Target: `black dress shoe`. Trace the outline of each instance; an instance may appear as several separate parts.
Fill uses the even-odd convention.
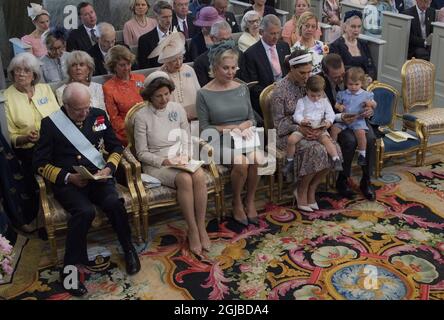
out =
[[[360,187],[361,191],[365,198],[371,201],[374,201],[376,198],[376,194],[374,188],[371,184],[371,182],[367,179],[362,179],[360,183]]]
[[[355,195],[355,194],[350,187],[347,182],[347,179],[338,179],[336,183],[336,188],[338,193],[342,196],[349,199],[353,198]]]
[[[139,272],[141,268],[140,261],[137,253],[134,247],[126,252],[125,251],[125,256],[126,268],[127,274],[132,275],[133,275]]]
[[[80,274],[81,273],[77,272],[77,288],[72,288],[70,287],[71,283],[67,283],[66,286],[68,287],[65,287],[65,278],[66,278],[72,274],[63,274],[63,271],[61,271],[61,282],[62,286],[66,292],[73,296],[78,297],[84,296],[84,295],[88,293],[88,291],[84,284],[80,281]]]

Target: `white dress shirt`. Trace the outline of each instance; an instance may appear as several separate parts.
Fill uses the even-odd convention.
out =
[[[324,120],[328,121],[331,123],[333,123],[335,119],[335,114],[331,105],[328,98],[322,98],[315,102],[312,101],[306,96],[298,100],[297,105],[295,111],[293,115],[293,119],[296,123],[300,124],[304,119],[308,119],[313,123],[317,124]]]

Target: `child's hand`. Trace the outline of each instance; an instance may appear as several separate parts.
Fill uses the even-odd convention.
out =
[[[311,126],[311,121],[308,119],[304,119],[301,121],[301,125],[304,126]]]
[[[336,110],[342,113],[343,111],[344,113],[345,107],[343,104],[337,103],[336,103],[335,108]]]

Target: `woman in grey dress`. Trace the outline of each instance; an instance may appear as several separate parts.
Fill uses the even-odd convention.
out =
[[[277,131],[277,148],[285,150],[289,135],[297,129],[297,125],[293,120],[293,116],[296,106],[298,100],[306,95],[305,84],[309,77],[312,70],[312,64],[311,57],[305,50],[295,50],[286,60],[288,70],[290,70],[286,77],[278,82],[273,90],[271,106],[272,117],[274,122],[274,127]],[[333,168],[333,163],[324,146],[316,140],[322,133],[322,129],[313,129],[306,127],[301,127],[297,130],[302,130],[305,138],[298,143],[294,164],[294,174],[298,182],[294,194],[298,202],[298,207],[302,207],[306,211],[318,210],[319,208],[316,202],[315,193],[318,186],[325,177],[330,169]],[[339,155],[343,158],[340,149],[335,142]]]
[[[257,212],[255,206],[255,195],[258,179],[258,162],[263,159],[255,148],[249,150],[233,149],[230,133],[235,132],[247,139],[252,139],[254,135],[254,127],[256,123],[250,100],[248,87],[244,84],[234,81],[235,74],[238,67],[238,54],[231,43],[223,42],[211,48],[209,53],[210,69],[214,79],[197,92],[196,106],[202,138],[208,140],[214,147],[216,155],[215,160],[223,164],[232,164],[231,178],[233,193],[233,219],[243,225],[258,224]],[[247,193],[244,204],[241,198],[241,193],[246,183]]]

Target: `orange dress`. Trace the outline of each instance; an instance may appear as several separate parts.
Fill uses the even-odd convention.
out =
[[[127,113],[135,104],[143,101],[140,92],[143,87],[143,83],[145,78],[143,75],[131,73],[129,81],[121,80],[115,76],[109,80],[103,85],[103,89],[106,108],[113,128],[118,138],[125,147],[127,143],[125,129],[125,117]]]

